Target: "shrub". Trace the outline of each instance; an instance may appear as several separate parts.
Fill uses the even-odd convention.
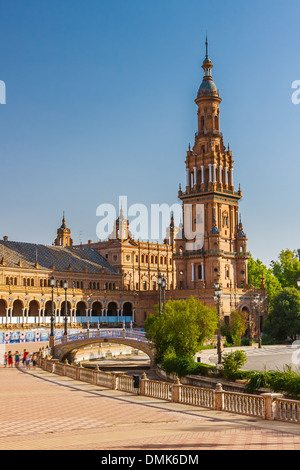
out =
[[[274,392],[278,392],[285,393],[290,396],[295,398],[299,398],[300,394],[300,376],[299,371],[293,371],[291,366],[287,365],[283,367],[283,371],[266,371],[262,372],[258,371],[252,371],[248,373],[249,381],[247,385],[247,389],[251,394],[261,388],[270,388]]]
[[[275,392],[285,392],[289,395],[295,397],[299,397],[300,393],[300,376],[299,371],[293,371],[290,365],[285,365],[282,371],[273,372],[270,378],[270,388]]]
[[[245,352],[240,350],[238,350],[223,355],[222,362],[223,369],[223,373],[224,377],[230,380],[235,379],[236,377],[237,372],[238,374],[240,368],[247,362],[247,356]]]
[[[187,356],[177,357],[175,352],[168,352],[164,357],[161,365],[163,370],[168,374],[172,373],[176,373],[179,378],[185,377],[186,375],[195,374],[197,365],[192,356],[186,355]]]
[[[193,358],[194,357],[189,356],[177,357],[174,351],[169,351],[165,355],[161,365],[163,370],[168,374],[174,373],[180,378],[184,377],[188,375],[193,375],[212,376],[217,375],[217,370],[216,366],[212,366],[207,364],[200,363],[196,363]]]
[[[241,342],[241,345],[244,346],[250,346],[252,342],[251,341],[249,338],[243,338]]]
[[[263,334],[262,337],[262,345],[273,345],[278,343],[275,339],[270,336],[266,334]]]
[[[248,375],[248,379],[247,390],[251,393],[255,392],[256,391],[260,388],[268,388],[270,387],[270,383],[272,372],[268,372],[264,371],[265,372],[255,371],[249,371]]]
[[[195,369],[193,373],[195,375],[201,375],[206,377],[208,376],[212,377],[213,376],[217,376],[218,373],[217,368],[216,366],[212,366],[207,364],[201,363],[196,363],[195,365]]]

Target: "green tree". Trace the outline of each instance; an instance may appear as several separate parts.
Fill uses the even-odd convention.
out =
[[[148,318],[145,323],[145,330],[147,338],[152,342],[156,350],[156,362],[162,362],[164,355],[168,352],[173,351],[178,358],[182,357],[193,356],[198,352],[206,338],[212,338],[218,326],[218,317],[216,309],[212,309],[203,305],[201,302],[192,297],[186,300],[169,300],[166,304],[165,312],[160,315],[153,315]]]
[[[277,261],[272,261],[271,264],[272,271],[280,283],[282,287],[296,287],[297,280],[300,276],[300,265],[298,249],[293,251],[287,249],[281,251]]]
[[[274,298],[272,304],[272,310],[269,315],[263,330],[271,336],[280,341],[281,341],[289,337],[295,341],[296,335],[300,333],[300,293],[296,288],[292,287],[293,288],[283,288]]]
[[[222,329],[222,333],[227,337],[227,341],[231,343],[230,338],[235,346],[240,346],[242,337],[245,333],[247,329],[248,323],[247,314],[242,311],[238,311],[234,310],[236,311],[231,312],[228,326],[223,325]]]
[[[248,281],[251,286],[255,289],[261,289],[262,280],[264,277],[265,286],[267,294],[268,300],[268,305],[271,306],[273,298],[279,293],[282,288],[280,281],[271,268],[267,268],[260,259],[254,260],[250,254],[250,258],[248,264]]]

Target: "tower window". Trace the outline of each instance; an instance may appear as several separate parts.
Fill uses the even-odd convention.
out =
[[[202,279],[203,275],[202,277],[202,265],[198,265],[198,279]]]

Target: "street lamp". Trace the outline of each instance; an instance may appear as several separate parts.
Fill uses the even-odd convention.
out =
[[[67,329],[68,325],[68,319],[67,314],[68,316],[67,305],[67,296],[68,282],[66,279],[63,284],[63,288],[65,289],[65,309],[64,326],[64,334],[66,337],[68,333]]]
[[[218,360],[218,364],[222,364],[222,359],[221,340],[220,319],[220,304],[222,292],[221,287],[219,283],[215,283],[214,287],[215,291],[214,295],[215,293],[214,299],[217,306],[218,318],[218,324],[217,343],[217,350]]]
[[[165,296],[166,284],[166,280],[164,277],[162,280],[161,286],[163,294],[163,311],[165,314]]]
[[[297,285],[300,289],[300,278],[298,279],[297,280]]]
[[[160,273],[159,273],[157,278],[157,282],[159,291],[159,314],[160,316],[162,312],[161,311],[161,295],[162,281],[162,277]]]
[[[50,318],[51,323],[50,338],[50,342],[53,342],[52,347],[54,344],[54,320],[55,322],[54,315],[54,292],[55,282],[55,278],[52,276],[50,279],[50,286],[52,290],[51,310],[51,320]]]
[[[262,302],[262,301],[259,294],[254,298],[255,309],[256,311],[257,324],[258,338],[258,347],[261,348],[261,322],[259,312],[259,304],[263,303]]]

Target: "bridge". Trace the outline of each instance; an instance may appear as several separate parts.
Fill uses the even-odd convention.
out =
[[[64,336],[55,342],[52,348],[52,357],[62,362],[66,359],[71,360],[77,351],[89,345],[102,343],[101,342],[122,344],[143,351],[150,359],[151,366],[153,364],[155,351],[151,344],[147,339],[144,332],[131,329],[114,329],[88,330],[85,332]]]

